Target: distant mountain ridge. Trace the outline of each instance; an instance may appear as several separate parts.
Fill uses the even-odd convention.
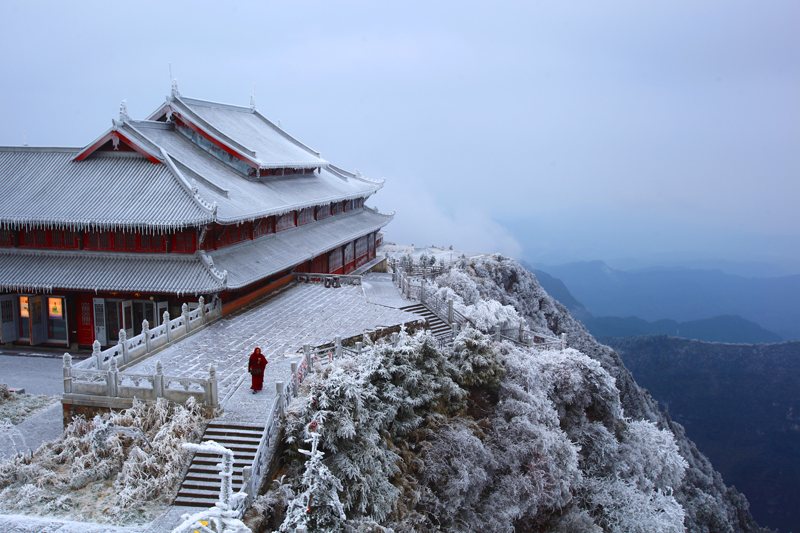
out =
[[[607,343],[616,349],[638,383],[649,391],[668,411],[671,417],[685,427],[687,434],[712,461],[726,481],[744,492],[750,502],[752,513],[761,524],[796,532],[800,517],[800,422],[800,342],[760,345],[708,343],[661,336],[624,339],[607,339]]]
[[[665,319],[651,322],[635,317],[590,317],[583,321],[592,334],[601,339],[620,337],[630,337],[654,335],[666,335],[709,342],[746,343],[775,343],[783,340],[780,336],[761,327],[757,324],[736,315],[723,315],[706,319],[682,322]]]
[[[594,316],[628,317],[635,316],[647,321],[655,321],[667,318],[680,322],[696,321],[716,317],[735,315],[754,323],[784,339],[800,339],[800,307],[796,303],[800,298],[800,275],[760,278],[751,278],[729,274],[716,270],[666,268],[635,271],[617,270],[600,261],[593,261],[551,266],[537,265],[536,269],[562,281],[572,295]]]
[[[771,343],[783,341],[779,335],[737,315],[722,315],[704,319],[681,322],[667,319],[649,321],[633,316],[620,317],[610,316],[595,317],[572,294],[562,281],[541,270],[531,269],[547,292],[566,307],[573,315],[581,321],[593,335],[601,340],[616,337],[631,337],[649,335],[667,335],[712,342],[755,343]]]

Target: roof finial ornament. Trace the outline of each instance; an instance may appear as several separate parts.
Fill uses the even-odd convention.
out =
[[[250,102],[250,109],[254,111],[256,106],[255,103],[255,85],[254,85],[251,93]]]
[[[119,118],[120,122],[130,120],[130,117],[128,113],[127,102],[124,98],[120,103],[119,114]]]
[[[171,96],[174,98],[180,96],[180,94],[178,88],[178,80],[173,78],[171,82]]]

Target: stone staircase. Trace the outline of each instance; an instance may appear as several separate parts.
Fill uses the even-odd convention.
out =
[[[174,501],[174,506],[211,507],[218,501],[220,486],[219,469],[217,465],[221,460],[219,455],[200,452],[196,453]],[[242,471],[244,467],[252,465],[264,428],[264,426],[227,424],[212,421],[208,426],[202,438],[203,442],[212,440],[233,451],[234,455],[234,465],[232,483],[232,489],[236,493],[243,485]]]
[[[446,346],[451,346],[453,341],[452,332],[452,328],[445,322],[441,320],[438,316],[422,303],[415,303],[417,304],[402,307],[401,310],[417,314],[425,319],[427,323],[427,328],[432,332],[434,336]]]

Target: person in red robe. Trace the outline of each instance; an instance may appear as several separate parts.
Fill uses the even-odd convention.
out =
[[[261,390],[263,386],[263,382],[264,372],[268,362],[264,355],[261,352],[260,348],[256,347],[249,358],[248,370],[252,378],[251,389],[254,394]]]

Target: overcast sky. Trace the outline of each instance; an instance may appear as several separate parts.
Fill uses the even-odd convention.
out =
[[[0,145],[82,146],[104,131],[126,98],[131,115],[142,118],[162,102],[169,89],[169,63],[183,95],[246,105],[254,89],[258,108],[336,164],[388,181],[371,203],[398,216],[386,231],[390,240],[418,244],[450,244],[473,251],[494,250],[535,261],[556,262],[588,258],[647,264],[710,261],[767,261],[800,273],[800,213],[797,208],[800,167],[800,5],[797,1],[525,2],[179,2],[45,2],[5,0],[0,5],[3,97],[0,101]]]

